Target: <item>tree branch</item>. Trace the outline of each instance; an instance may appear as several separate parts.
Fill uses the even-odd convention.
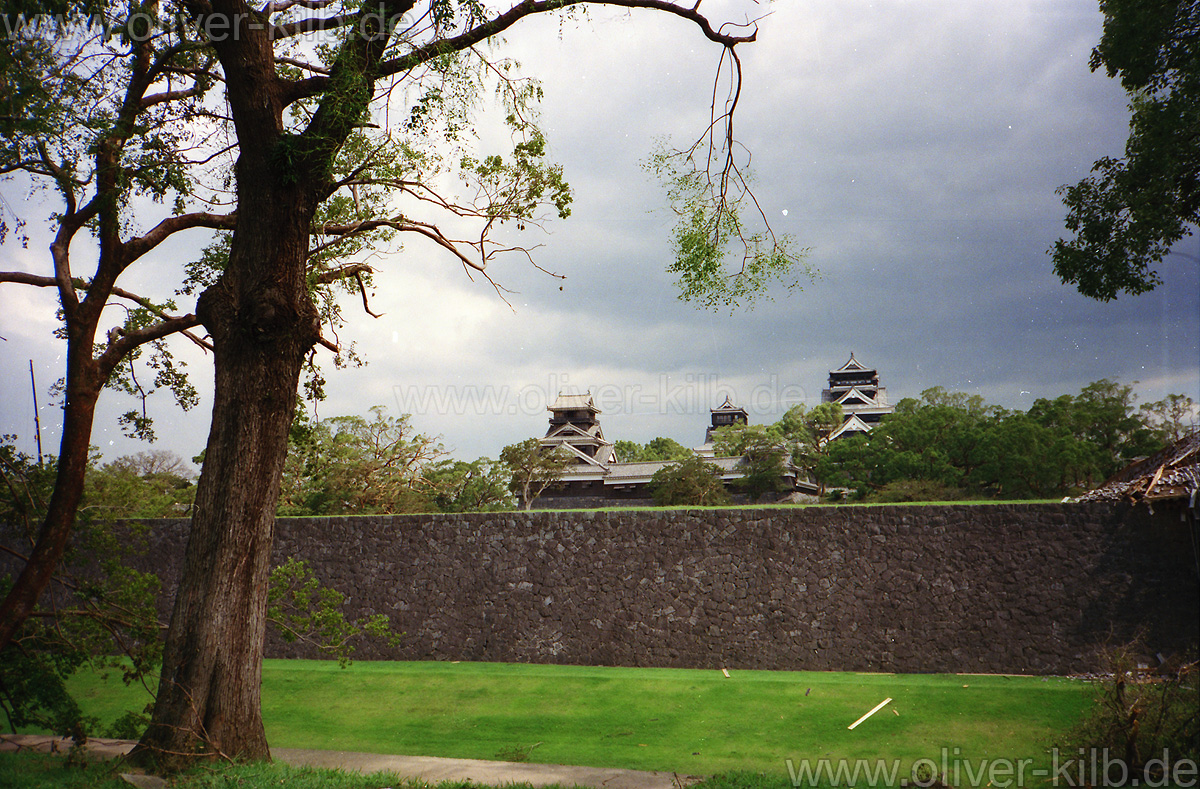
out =
[[[389,76],[408,71],[445,54],[462,51],[503,32],[525,17],[560,10],[577,5],[608,5],[631,9],[636,8],[662,11],[695,23],[707,38],[728,48],[756,41],[757,31],[756,22],[734,25],[727,23],[717,28],[698,10],[700,3],[687,7],[665,0],[524,0],[493,19],[482,23],[456,36],[433,41],[402,56],[381,62],[376,72],[379,77]],[[282,99],[285,105],[326,92],[330,88],[331,80],[329,76],[316,76],[285,84]],[[339,17],[328,20],[308,20],[310,26],[320,23],[325,26],[310,29],[331,29],[353,21]],[[723,31],[729,26],[750,29],[746,35],[734,35]]]
[[[370,309],[366,289],[362,277],[361,272],[355,272],[353,275],[359,287],[364,311],[370,316],[378,319],[383,315],[375,313]]]
[[[31,285],[39,287],[56,287],[58,283],[55,278],[23,272],[0,271],[0,284],[7,282]],[[164,321],[172,321],[179,320],[181,316],[172,316],[146,298],[120,288],[114,287],[108,292],[112,295],[129,300],[150,311]],[[212,344],[184,329],[176,329],[182,334],[205,351],[213,351]],[[90,284],[80,278],[73,278],[71,282],[74,289],[87,291]]]
[[[44,172],[52,177],[58,186],[66,204],[66,215],[75,213],[77,206],[76,201],[75,188],[85,185],[77,179],[71,177],[69,173],[53,161],[43,141],[39,141],[37,146],[41,162],[45,168]]]
[[[337,280],[355,276],[359,276],[364,273],[373,273],[375,269],[364,263],[353,263],[341,267],[324,272],[316,276],[313,280],[314,284],[329,284]]]
[[[99,213],[101,202],[97,194],[82,209],[70,211],[60,219],[60,225],[50,248],[55,274],[54,280],[59,292],[60,299],[67,319],[73,319],[79,307],[79,301],[74,289],[70,266],[70,245],[76,232]],[[73,205],[73,196],[70,202]]]
[[[194,87],[182,90],[174,91],[168,91],[161,93],[143,97],[141,101],[141,108],[144,110],[159,104],[185,98],[202,95],[203,91],[198,85]]]
[[[261,10],[262,14],[267,15],[284,12],[294,7],[299,7],[311,10],[325,8],[332,4],[335,0],[272,0],[272,2],[267,2]]]
[[[384,227],[388,227],[401,232],[415,232],[425,236],[449,251],[465,265],[482,273],[486,267],[486,261],[476,261],[466,256],[451,239],[446,236],[437,226],[406,219],[402,218],[368,220],[350,225],[328,225],[319,229],[324,234],[345,236],[351,234],[357,234]]]
[[[271,29],[272,39],[277,40],[317,32],[323,32],[354,24],[359,14],[344,14],[338,16],[322,18],[316,17],[280,25],[273,25]]]
[[[123,245],[126,266],[143,256],[172,235],[183,230],[201,227],[206,228],[231,230],[235,228],[237,216],[236,211],[228,214],[213,214],[205,212],[196,212],[169,217],[165,219],[141,237],[130,240]]]
[[[99,373],[105,381],[111,373],[126,355],[136,347],[200,325],[200,319],[194,314],[189,314],[165,320],[137,330],[128,332],[120,332],[109,344],[97,360]]]
[[[318,74],[327,75],[331,72],[325,67],[316,65],[288,57],[282,57],[277,55],[274,62],[293,66],[302,70],[310,71]]]
[[[504,31],[523,18],[536,14],[559,10],[576,5],[608,5],[626,8],[640,8],[660,11],[681,17],[696,24],[707,38],[728,47],[756,41],[757,29],[754,23],[737,26],[754,28],[747,35],[737,36],[721,32],[727,25],[722,25],[720,30],[714,28],[709,20],[698,11],[699,3],[689,8],[664,0],[525,0],[494,19],[483,23],[454,37],[429,43],[402,57],[381,63],[379,69],[380,75],[390,75],[409,70],[434,58],[452,52],[462,51]]]

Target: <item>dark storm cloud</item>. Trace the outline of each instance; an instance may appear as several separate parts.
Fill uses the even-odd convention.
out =
[[[719,52],[681,20],[600,9],[579,23],[541,20],[512,33],[507,50],[544,83],[544,128],[577,196],[572,217],[534,238],[538,263],[568,277],[557,280],[516,259],[496,265],[492,275],[509,290],[512,310],[481,281],[470,283],[454,265],[416,242],[385,261],[375,320],[353,312],[343,337],[357,341],[369,367],[331,374],[323,415],[362,413],[378,402],[413,411],[418,429],[443,435],[460,456],[495,455],[504,444],[545,431],[544,404],[562,387],[590,388],[607,397],[603,422],[609,439],[667,436],[698,444],[710,409],[730,390],[766,422],[798,399],[817,400],[826,375],[851,353],[879,369],[893,401],[938,384],[1017,409],[1101,378],[1137,381],[1144,400],[1180,391],[1200,400],[1200,283],[1194,258],[1172,255],[1160,291],[1103,305],[1084,299],[1054,277],[1047,251],[1061,234],[1064,210],[1054,189],[1080,179],[1099,156],[1120,154],[1127,134],[1126,100],[1118,85],[1086,67],[1103,22],[1094,1],[792,0],[771,5],[756,44],[740,48],[746,74],[735,129],[753,156],[756,193],[775,231],[793,235],[820,278],[751,311],[708,313],[677,301],[668,275],[670,218],[660,189],[641,167],[659,136],[687,143],[706,127]],[[706,2],[704,8],[761,15],[762,5]]]
[[[777,232],[793,233],[822,277],[799,292],[738,316],[700,314],[671,300],[669,279],[660,273],[669,257],[666,220],[643,217],[661,198],[634,165],[666,118],[677,139],[704,113],[659,80],[617,78],[610,94],[592,80],[584,105],[554,104],[550,115],[581,199],[574,218],[556,230],[548,254],[570,274],[564,299],[531,297],[529,309],[558,313],[579,332],[529,341],[566,369],[606,367],[621,379],[652,378],[661,372],[718,376],[745,390],[782,373],[816,399],[827,370],[842,363],[851,350],[881,368],[894,400],[936,385],[977,393],[1010,407],[1027,407],[1035,397],[1054,397],[1102,377],[1141,381],[1147,399],[1172,391],[1196,392],[1197,285],[1194,265],[1174,260],[1163,292],[1102,305],[1083,299],[1052,276],[1047,250],[1063,232],[1057,186],[1077,180],[1098,156],[1120,152],[1126,133],[1125,99],[1116,85],[1086,69],[1087,56],[1099,34],[1100,18],[1092,2],[971,3],[779,4],[745,59],[747,80],[737,127],[752,150],[759,175],[757,191]],[[711,67],[676,61],[671,75],[691,85],[711,76]],[[635,111],[599,124],[587,109],[624,103]],[[579,83],[568,69],[546,83],[550,100]],[[666,61],[658,51],[646,57],[660,69]]]

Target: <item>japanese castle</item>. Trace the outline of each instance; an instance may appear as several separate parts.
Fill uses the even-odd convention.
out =
[[[560,393],[547,409],[550,413],[548,431],[539,441],[544,451],[565,451],[574,461],[564,472],[561,480],[542,493],[541,506],[594,506],[605,501],[643,499],[649,496],[647,488],[655,472],[674,462],[670,461],[621,462],[612,443],[605,438],[599,419],[601,412],[590,393]],[[875,369],[864,366],[852,354],[841,368],[830,370],[828,388],[822,391],[822,402],[841,404],[845,421],[827,440],[870,431],[885,415],[893,412]],[[704,443],[692,450],[719,469],[723,481],[728,485],[745,476],[745,460],[740,457],[716,457],[712,439],[714,430],[731,425],[749,423],[749,414],[727,396],[722,404],[710,411],[710,424],[706,428]],[[819,489],[793,468],[785,472],[786,488],[795,493],[815,494]]]
[[[547,489],[539,500],[543,506],[590,506],[599,500],[646,499],[649,495],[647,488],[655,472],[675,461],[619,462],[612,443],[605,439],[598,418],[600,413],[590,393],[576,394],[560,393],[555,401],[547,410],[551,412],[548,432],[539,442],[545,451],[559,450],[569,453],[575,462],[564,471],[561,481]],[[706,432],[706,443],[695,450],[720,470],[723,481],[728,484],[744,476],[742,457],[714,457],[711,434],[714,429],[739,422],[746,425],[749,415],[742,409],[738,408],[727,398],[722,406],[711,411],[711,425]],[[794,489],[795,472],[791,472],[787,480]]]

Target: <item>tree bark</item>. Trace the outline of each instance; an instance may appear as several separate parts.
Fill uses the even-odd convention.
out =
[[[74,343],[68,347],[66,406],[54,488],[32,552],[11,590],[0,605],[0,650],[4,649],[15,637],[22,624],[34,610],[40,597],[50,583],[54,572],[68,544],[83,491],[96,404],[103,381],[98,380],[91,357],[92,344],[88,342]]]
[[[268,759],[270,755],[261,719],[260,688],[266,617],[266,603],[276,507],[300,372],[306,356],[319,337],[319,316],[303,280],[314,201],[300,188],[281,186],[264,157],[243,156],[239,164],[239,216],[253,219],[238,221],[225,274],[198,300],[197,313],[213,340],[215,377],[213,415],[179,587],[164,653],[160,685],[150,727],[137,747],[134,759],[172,769],[201,758]]]
[[[196,314],[213,339],[215,378],[213,417],[183,567],[165,648],[160,683],[151,725],[134,751],[134,759],[173,769],[203,758],[269,759],[270,755],[261,719],[260,687],[275,512],[303,360],[320,337],[320,320],[306,283],[309,242],[315,210],[331,189],[329,169],[336,152],[362,116],[372,96],[369,64],[378,62],[389,36],[366,36],[372,25],[392,17],[382,2],[343,45],[334,71],[339,88],[326,96],[302,135],[285,134],[283,84],[276,75],[272,42],[241,0],[213,2],[213,14],[233,23],[238,34],[212,41],[224,68],[240,152],[237,167],[237,220],[225,273],[198,300]]]

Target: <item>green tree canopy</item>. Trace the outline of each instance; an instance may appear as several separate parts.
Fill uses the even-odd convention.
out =
[[[1169,394],[1162,400],[1141,405],[1141,410],[1151,425],[1160,433],[1164,440],[1171,442],[1177,441],[1189,432],[1196,430],[1200,415],[1195,401],[1190,397],[1178,394]]]
[[[1064,395],[1052,400],[1037,400],[1028,412],[1038,423],[1055,429],[1085,446],[1087,469],[1085,484],[1098,483],[1135,458],[1151,454],[1162,447],[1163,439],[1146,421],[1136,408],[1136,395],[1132,385],[1120,384],[1105,378],[1085,386],[1077,396]]]
[[[643,445],[633,441],[621,440],[615,442],[614,449],[620,462],[641,462],[650,461],[681,460],[693,455],[692,451],[673,439],[664,437],[657,437]]]
[[[685,505],[721,505],[729,503],[731,499],[723,484],[721,470],[693,452],[686,457],[660,469],[653,475],[649,487],[656,506]]]
[[[912,481],[931,482],[930,487],[906,486],[906,495],[920,490],[946,498],[959,489],[979,494],[1018,498],[1063,496],[1094,486],[1134,458],[1153,453],[1163,446],[1164,431],[1148,423],[1145,410],[1136,409],[1133,387],[1105,379],[1085,386],[1078,394],[1037,400],[1027,412],[1013,411],[986,404],[980,396],[948,392],[939,386],[925,391],[919,399],[906,398],[868,434],[839,439],[830,444],[823,471],[831,484],[874,493]]]
[[[82,511],[92,520],[112,520],[130,518],[155,518],[184,517],[189,514],[195,497],[195,471],[179,457],[170,451],[153,450],[122,457],[107,464],[90,468],[87,475]]]
[[[504,463],[484,457],[471,462],[456,460],[444,460],[434,465],[426,476],[434,491],[433,500],[438,510],[445,512],[479,512],[512,509],[516,503],[509,485],[512,471]]]
[[[809,410],[801,403],[789,409],[776,425],[787,443],[792,465],[800,472],[819,484],[823,491],[828,464],[828,457],[831,446],[829,438],[843,422],[844,418],[841,405],[837,403],[822,403]]]
[[[411,426],[411,415],[390,416],[382,405],[370,408],[370,418],[354,415],[332,417],[313,423],[299,414],[290,431],[288,452],[277,510],[280,515],[321,515],[413,512],[430,509],[435,490],[428,476],[436,462],[447,454],[437,439],[415,431]]]
[[[531,438],[522,442],[504,447],[500,454],[500,461],[508,468],[510,475],[510,489],[519,499],[524,510],[530,510],[534,501],[551,485],[561,480],[564,472],[573,461],[561,448],[545,449],[537,439]]]
[[[780,425],[746,425],[737,424],[719,428],[713,432],[714,451],[720,456],[743,457],[740,469],[744,475],[732,484],[755,500],[766,494],[781,492],[786,489],[785,475],[788,470],[790,456],[788,444]]]
[[[1188,235],[1200,220],[1200,147],[1197,143],[1200,112],[1200,6],[1192,0],[1101,0],[1100,6],[1106,18],[1102,39],[1091,55],[1091,69],[1104,68],[1110,77],[1118,77],[1130,97],[1131,121],[1124,159],[1105,157],[1094,164],[1091,177],[1059,190],[1068,209],[1066,225],[1075,238],[1057,241],[1052,251],[1055,273],[1086,296],[1108,302],[1123,292],[1133,295],[1149,291],[1163,282],[1156,268],[1175,242]]]

